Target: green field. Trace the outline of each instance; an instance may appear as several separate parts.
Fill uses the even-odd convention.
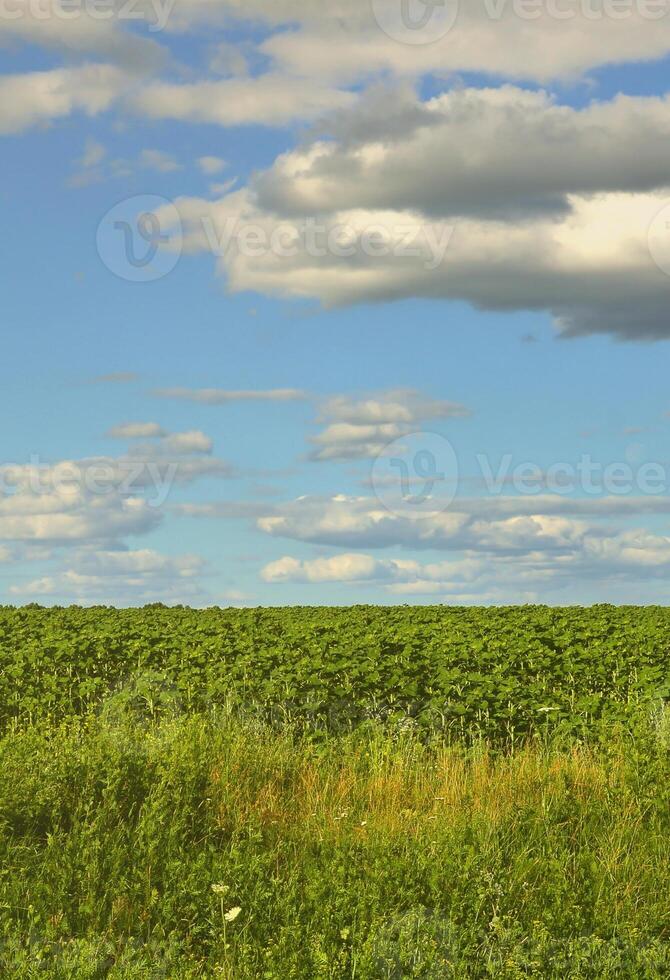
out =
[[[195,611],[154,606],[139,610],[0,608],[0,756],[0,977],[315,978],[670,977],[670,710],[670,611],[663,608],[505,609],[387,608]]]

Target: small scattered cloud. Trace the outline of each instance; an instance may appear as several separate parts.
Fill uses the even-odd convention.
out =
[[[204,597],[199,578],[204,571],[206,562],[197,555],[168,556],[150,549],[136,550],[100,550],[81,548],[74,552],[64,566],[51,574],[10,586],[11,596],[26,599],[44,598],[73,600],[91,604],[115,602],[137,604],[160,600],[167,602],[197,602]]]
[[[211,53],[209,67],[212,73],[226,78],[247,76],[249,70],[249,65],[241,43],[233,44],[229,42],[219,42]]]
[[[113,427],[107,432],[108,437],[116,439],[127,440],[154,438],[159,438],[167,435],[166,431],[157,423],[147,422],[132,422],[121,424]]]
[[[160,444],[167,453],[184,454],[208,454],[212,452],[213,446],[213,440],[198,429],[186,432],[173,434],[165,436]]]
[[[145,169],[153,170],[159,173],[169,173],[184,169],[170,153],[155,149],[143,149],[139,156],[139,165]]]
[[[76,172],[68,179],[68,186],[75,188],[89,186],[104,180],[105,174],[102,165],[108,152],[103,145],[94,139],[87,139],[82,156],[75,161]]]
[[[227,167],[227,161],[219,157],[206,155],[199,158],[197,162],[200,169],[206,176],[213,176],[219,173]]]
[[[324,430],[309,440],[314,447],[309,456],[312,461],[369,459],[379,456],[390,442],[409,434],[428,421],[443,419],[465,418],[471,414],[465,406],[449,401],[426,397],[413,389],[392,389],[363,397],[337,396],[326,400],[321,407],[318,422],[324,425]]]
[[[233,177],[226,181],[214,183],[209,186],[209,190],[213,197],[218,197],[224,196],[234,188],[238,181],[238,177]]]
[[[209,405],[221,405],[239,402],[284,402],[303,401],[309,398],[309,394],[305,390],[289,388],[262,390],[232,390],[213,388],[195,389],[180,387],[156,389],[153,394],[159,398],[180,400]]]
[[[68,116],[75,112],[82,112],[89,116],[95,116],[107,110],[130,85],[128,74],[115,65],[92,64],[78,67],[4,75],[0,78],[0,134],[12,134]]]
[[[106,154],[106,149],[102,144],[92,139],[88,139],[86,144],[84,153],[78,164],[83,168],[89,168],[97,166],[104,158]]]
[[[150,170],[156,173],[167,174],[184,169],[170,153],[154,149],[143,149],[135,160],[119,157],[107,159],[108,155],[105,147],[93,140],[88,140],[82,157],[74,161],[78,171],[69,178],[68,185],[73,188],[81,188],[110,179],[122,179],[132,176],[137,169]]]
[[[257,76],[178,84],[160,81],[151,83],[137,91],[132,97],[133,109],[151,119],[169,119],[226,126],[249,125],[264,125],[277,128],[299,120],[316,120],[329,111],[351,105],[358,99],[354,93],[325,84],[287,75],[279,72],[270,72]]]

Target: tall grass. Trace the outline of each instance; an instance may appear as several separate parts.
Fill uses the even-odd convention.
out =
[[[230,711],[150,720],[124,710],[111,710],[61,724],[17,730],[0,743],[0,975],[9,977],[250,978],[499,978],[665,977],[670,975],[670,741],[664,713],[641,720],[634,735],[611,732],[596,745],[531,744],[509,754],[421,742],[414,735],[369,726],[353,734],[316,741],[289,729],[278,732]]]

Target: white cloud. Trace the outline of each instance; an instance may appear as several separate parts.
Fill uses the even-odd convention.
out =
[[[95,167],[101,163],[106,154],[106,150],[104,146],[96,140],[87,139],[84,152],[81,158],[78,162],[81,167],[86,169]]]
[[[315,82],[306,83],[304,78],[269,73],[257,77],[179,84],[160,82],[150,83],[132,97],[132,104],[138,112],[152,119],[172,119],[190,122],[211,123],[226,126],[256,124],[279,127],[297,120],[315,119],[327,112],[353,104],[356,97],[351,93],[327,87],[321,87]]]
[[[182,169],[182,167],[170,153],[156,149],[145,149],[140,152],[139,163],[142,168],[156,171],[160,173],[171,173]]]
[[[587,556],[595,561],[605,563],[612,569],[625,567],[633,569],[640,568],[665,569],[670,565],[670,537],[666,535],[656,535],[642,529],[627,531],[613,537],[589,540],[587,544]]]
[[[123,19],[113,16],[102,16],[86,3],[74,5],[64,3],[60,0],[13,0],[4,4],[0,18],[0,42],[21,42],[57,51],[68,58],[91,55],[119,64],[127,72],[144,72],[160,68],[167,61],[167,53],[155,40],[123,28]],[[155,24],[158,18],[152,17],[151,2],[141,12],[136,4],[134,20],[142,16],[149,24]]]
[[[237,0],[183,0],[178,4],[149,0],[136,5],[133,12],[154,34],[149,38],[119,17],[90,16],[84,8],[64,15],[55,2],[50,16],[36,15],[36,5],[28,0],[16,0],[9,15],[0,19],[0,37],[57,50],[65,57],[85,57],[120,66],[127,75],[129,100],[134,109],[151,117],[230,125],[257,123],[272,126],[319,118],[328,112],[353,105],[357,98],[351,88],[381,77],[413,81],[428,74],[448,76],[461,72],[474,72],[511,79],[548,80],[573,77],[601,65],[661,58],[670,50],[670,13],[651,2],[631,2],[610,12],[606,3],[589,16],[577,0],[567,2],[567,15],[552,16],[549,4],[539,4],[531,19],[519,10],[518,0],[477,0],[462,5],[453,31],[429,44],[404,44],[387,35],[374,17],[373,5],[347,0],[329,4],[261,1],[240,6]],[[171,63],[168,49],[157,42],[157,28],[174,33],[199,32],[203,20],[222,30],[235,21],[262,22],[270,29],[264,41],[219,42],[209,53],[205,78],[188,82],[169,81],[159,76]],[[27,114],[33,121],[67,115],[61,98],[44,106],[44,94]],[[15,131],[29,125],[5,108],[4,131]],[[18,105],[16,88],[2,91],[2,101]],[[250,75],[251,64],[267,68],[264,74]],[[91,85],[83,80],[78,87],[81,99]],[[387,0],[392,12],[398,0]]]
[[[275,401],[279,402],[302,401],[309,397],[307,392],[297,389],[243,390],[231,390],[214,388],[198,389],[192,389],[180,387],[159,389],[154,392],[155,397],[180,400],[211,405],[219,405],[237,402],[254,401]]]
[[[218,174],[227,167],[227,162],[222,158],[214,156],[201,156],[197,161],[200,169],[205,175],[212,176]]]
[[[119,542],[129,536],[146,534],[158,527],[163,519],[162,507],[174,486],[186,485],[205,477],[227,478],[233,476],[233,467],[227,462],[212,456],[212,440],[202,432],[196,431],[162,435],[152,442],[136,444],[126,455],[65,460],[52,464],[0,465],[0,542],[53,542],[65,544],[106,541]],[[120,437],[133,439],[141,436],[137,428],[131,426],[131,435],[127,431]]]
[[[336,497],[331,499],[303,498],[276,508],[256,522],[260,530],[273,536],[340,548],[432,550],[446,556],[427,564],[413,559],[379,559],[359,551],[307,560],[286,556],[265,566],[260,575],[268,583],[364,583],[382,585],[387,592],[399,596],[463,596],[466,592],[480,600],[519,602],[563,593],[579,597],[581,589],[605,589],[604,595],[644,582],[664,582],[670,568],[670,535],[639,528],[623,529],[612,524],[612,517],[650,513],[655,502],[659,512],[669,513],[669,501],[598,499],[580,501],[554,497],[554,507],[565,511],[564,515],[541,512],[551,506],[548,498],[457,501],[457,512],[435,513],[412,518],[390,514],[369,498]],[[537,509],[531,514],[517,513],[532,506]],[[571,510],[579,514],[581,507],[584,517],[570,516]]]
[[[665,579],[670,567],[670,536],[655,535],[643,530],[634,530],[605,535],[595,534],[585,527],[569,528],[565,522],[561,527],[543,528],[563,535],[565,547],[559,552],[542,550],[535,541],[527,541],[525,549],[519,550],[518,529],[511,522],[504,532],[514,538],[514,551],[490,551],[491,541],[481,540],[481,548],[466,552],[466,556],[426,563],[410,559],[379,559],[365,553],[349,553],[303,560],[287,556],[267,564],[261,571],[261,579],[270,584],[355,584],[381,587],[388,594],[409,599],[426,596],[463,602],[511,602],[536,601],[542,597],[593,584],[611,587],[619,583]]]
[[[343,554],[328,558],[320,558],[304,561],[286,557],[270,563],[263,568],[261,576],[265,582],[285,582],[323,583],[328,582],[358,582],[391,578],[405,574],[407,567],[416,563],[377,560],[367,555],[359,554]]]
[[[394,522],[400,536],[404,535],[407,527],[419,527],[427,520],[429,528],[443,514],[456,516],[463,521],[498,520],[539,515],[547,517],[573,517],[591,521],[622,521],[653,515],[670,516],[670,499],[666,496],[625,496],[570,497],[555,493],[506,496],[457,497],[446,512],[437,509],[432,513],[416,515],[393,515],[374,497],[338,495],[330,497],[304,496],[282,504],[242,501],[230,501],[215,503],[187,503],[176,505],[175,510],[182,515],[197,518],[227,519],[248,518],[263,522],[263,530],[271,533],[286,529],[290,538],[297,531],[297,539],[323,543],[316,536],[324,529],[346,533],[353,528],[357,532],[388,519]],[[383,547],[401,542],[399,536],[396,540],[384,541]],[[336,541],[346,547],[347,542]]]
[[[187,432],[172,434],[164,438],[160,444],[161,448],[167,453],[176,454],[208,454],[212,452],[213,446],[213,442],[210,437],[198,430],[193,430]]]
[[[0,79],[0,133],[15,133],[35,125],[67,116],[76,111],[81,111],[91,116],[107,110],[128,87],[128,78],[121,69],[110,65],[88,65],[78,68],[65,68],[21,74],[7,75]]]
[[[495,604],[503,602],[536,602],[547,589],[564,587],[563,580],[553,581],[543,570],[507,559],[503,562],[465,558],[426,564],[414,560],[378,559],[366,554],[353,553],[326,558],[299,560],[288,556],[266,565],[261,571],[261,578],[269,584],[340,585],[356,585],[372,589],[381,588],[383,592],[401,601],[415,601],[425,598],[453,604]]]
[[[652,16],[644,16],[651,5],[630,3],[618,8],[614,16],[607,16],[608,4],[585,5],[575,0],[558,6],[569,15],[556,17],[550,13],[557,5],[534,4],[531,17],[518,15],[519,3],[482,0],[460,4],[456,26],[446,35],[426,44],[403,44],[385,34],[373,17],[372,6],[354,0],[329,5],[326,13],[323,4],[280,4],[273,16],[279,21],[282,9],[289,20],[289,7],[293,7],[293,16],[301,25],[297,30],[276,32],[260,48],[284,70],[333,82],[358,79],[385,72],[411,78],[431,72],[446,75],[457,72],[475,72],[544,81],[560,77],[571,78],[599,65],[661,58],[670,48],[670,20],[667,9],[652,8]],[[398,22],[397,0],[387,0],[393,22]],[[269,17],[268,0],[261,5]],[[597,7],[595,18],[587,15]]]
[[[415,549],[458,551],[478,551],[484,553],[569,552],[580,545],[586,535],[601,533],[586,521],[560,516],[543,514],[537,503],[535,512],[527,515],[486,519],[469,513],[456,503],[452,509],[408,515],[392,513],[374,498],[338,496],[331,498],[305,497],[275,508],[269,516],[258,518],[257,525],[260,530],[272,536],[347,548],[356,547],[381,548],[397,546]]]
[[[209,68],[212,73],[225,77],[246,76],[249,72],[249,65],[244,51],[251,46],[239,40],[236,44],[228,42],[218,42],[209,60]]]
[[[326,427],[319,435],[311,437],[310,441],[315,447],[309,456],[314,461],[367,459],[374,458],[381,454],[389,443],[407,434],[409,430],[408,426],[394,423],[386,423],[371,425],[355,425],[348,423],[334,423]]]
[[[85,187],[101,181],[104,177],[104,168],[102,164],[105,159],[107,151],[103,145],[95,140],[90,139],[86,141],[84,152],[80,158],[75,161],[76,172],[68,179],[68,187]]]
[[[214,197],[222,197],[228,193],[238,184],[238,177],[233,177],[226,181],[219,183],[214,183],[209,186],[209,193]]]
[[[364,397],[338,396],[328,399],[322,404],[318,421],[326,426],[322,432],[310,439],[315,448],[310,455],[311,459],[319,461],[336,460],[369,459],[379,456],[389,443],[408,434],[430,420],[466,417],[470,412],[463,406],[449,401],[427,398],[412,389],[394,389]]]
[[[523,568],[505,567],[474,559],[462,559],[425,564],[414,560],[380,559],[362,553],[352,553],[325,558],[299,560],[288,556],[268,564],[261,571],[261,579],[270,584],[330,584],[357,584],[369,587],[381,587],[387,594],[406,599],[414,599],[429,596],[460,603],[509,601],[510,590],[504,588],[505,580],[516,590],[515,602],[537,600],[537,591],[528,588],[531,573]]]
[[[328,399],[321,405],[319,421],[330,424],[341,423],[356,425],[373,425],[390,423],[413,424],[435,419],[459,418],[466,417],[471,413],[463,406],[453,402],[424,396],[419,392],[410,388],[398,388],[376,393],[363,397],[340,395]]]
[[[61,461],[53,464],[5,465],[0,467],[0,562],[6,557],[16,566],[28,562],[59,562],[57,570],[28,581],[14,580],[13,595],[36,597],[42,595],[71,601],[133,603],[154,601],[202,603],[207,597],[199,580],[205,564],[199,557],[185,554],[174,559],[149,549],[128,550],[127,539],[145,536],[162,526],[167,512],[166,504],[174,488],[208,477],[226,478],[234,475],[230,463],[212,456],[212,440],[199,430],[168,434],[154,423],[128,423],[110,431],[119,438],[152,441],[135,443],[125,455]]]
[[[374,91],[360,106],[338,116],[333,127],[335,137],[280,156],[271,169],[253,181],[260,208],[290,217],[358,210],[416,212],[431,218],[519,219],[532,215],[568,212],[570,195],[623,192],[642,193],[670,186],[666,163],[666,149],[670,128],[670,97],[617,97],[609,102],[594,102],[581,109],[556,104],[549,94],[507,86],[483,89],[455,89],[423,103],[410,91]]]
[[[148,461],[152,459],[159,460],[164,457],[173,457],[181,463],[184,457],[210,454],[213,449],[213,440],[200,430],[193,430],[177,433],[169,433],[158,424],[150,422],[138,422],[134,423],[125,423],[114,427],[106,434],[110,437],[130,441],[142,439],[155,440],[132,448],[129,452],[131,458],[141,457]]]
[[[89,550],[82,549],[71,554],[67,567],[48,575],[12,586],[9,591],[14,597],[31,598],[45,597],[92,603],[127,602],[136,604],[159,600],[168,602],[197,601],[204,597],[199,579],[205,568],[205,561],[196,555],[167,556],[150,549],[134,551]]]
[[[575,0],[559,4],[521,4],[512,0],[470,0],[459,5],[457,21],[450,32],[425,44],[401,44],[383,31],[373,13],[377,8],[394,23],[399,19],[397,0],[378,0],[376,7],[358,0],[334,0],[325,6],[320,0],[250,0],[241,7],[237,0],[188,0],[175,6],[170,23],[173,28],[186,29],[201,20],[215,25],[228,18],[262,22],[275,29],[260,47],[261,53],[272,58],[279,69],[308,78],[346,83],[381,73],[412,77],[428,73],[445,74],[472,72],[544,80],[560,77],[571,79],[592,68],[619,62],[634,62],[660,58],[670,50],[670,17],[663,4],[648,3],[588,4]]]
[[[183,170],[183,166],[169,153],[155,149],[143,149],[135,160],[119,157],[105,161],[106,150],[98,144],[89,144],[83,158],[78,163],[81,169],[71,177],[68,183],[73,187],[83,187],[109,179],[125,178],[133,175],[137,168],[161,174],[167,174]]]
[[[665,162],[665,144],[670,133],[670,99],[620,97],[579,110],[555,104],[545,94],[506,87],[499,89],[454,91],[424,104],[404,96],[397,107],[367,125],[370,106],[363,108],[363,126],[355,113],[344,114],[334,128],[339,138],[287,153],[248,186],[213,201],[184,197],[176,202],[185,228],[184,251],[212,253],[232,292],[253,291],[288,299],[315,298],[327,307],[419,297],[467,302],[480,309],[546,311],[564,335],[608,333],[624,339],[659,339],[670,335],[665,297],[670,266],[670,246],[665,239],[664,209],[670,207],[670,185]]]
[[[112,438],[126,440],[153,438],[160,438],[167,434],[159,424],[150,422],[138,422],[134,423],[126,423],[115,426],[109,430],[108,436]]]
[[[454,224],[426,219],[413,212],[346,211],[327,216],[313,225],[313,218],[290,222],[258,209],[250,190],[242,189],[215,202],[180,198],[177,203],[185,230],[184,249],[191,252],[216,250],[219,267],[233,292],[250,290],[290,299],[316,298],[327,306],[418,297],[467,301],[481,310],[547,310],[565,335],[605,332],[627,339],[658,339],[670,335],[666,301],[668,278],[656,265],[649,248],[649,228],[670,201],[670,194],[604,194],[569,198],[571,210],[565,215],[538,216],[520,223],[466,219]],[[247,247],[250,229],[260,246]],[[341,248],[345,238],[352,252],[344,255]],[[381,251],[372,251],[372,244],[381,241]],[[313,238],[315,228],[318,233],[318,253]]]
[[[26,493],[0,500],[0,540],[11,541],[68,543],[107,540],[118,540],[130,536],[145,534],[159,526],[162,519],[160,512],[141,499],[121,497],[117,494],[97,497],[85,493],[65,490],[59,494],[43,495],[36,499]]]

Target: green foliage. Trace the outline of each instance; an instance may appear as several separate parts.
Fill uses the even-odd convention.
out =
[[[201,711],[233,701],[262,708],[263,718],[280,724],[297,720],[333,732],[347,730],[369,719],[409,724],[429,732],[508,741],[549,730],[580,736],[601,723],[625,722],[632,705],[664,697],[670,692],[670,610],[661,607],[631,608],[554,609],[543,607],[480,609],[434,607],[406,608],[195,610],[151,606],[141,610],[0,608],[0,725],[40,719],[56,720],[86,711],[115,692],[120,700],[132,695],[138,711],[149,717],[174,710]]]
[[[670,814],[667,803],[670,761],[659,721],[641,722],[631,750],[630,737],[597,750],[529,748],[509,756],[489,756],[484,749],[448,748],[374,728],[320,742],[237,719],[232,713],[184,716],[147,725],[129,709],[17,732],[0,742],[0,975],[16,978],[166,978],[226,977],[237,980],[453,978],[661,978],[670,972]]]
[[[0,608],[0,944],[0,976],[21,978],[297,980],[424,980],[658,978],[670,976],[670,711],[664,705],[670,686],[670,611],[661,608],[513,609],[391,608],[200,611],[152,606],[142,610]]]

